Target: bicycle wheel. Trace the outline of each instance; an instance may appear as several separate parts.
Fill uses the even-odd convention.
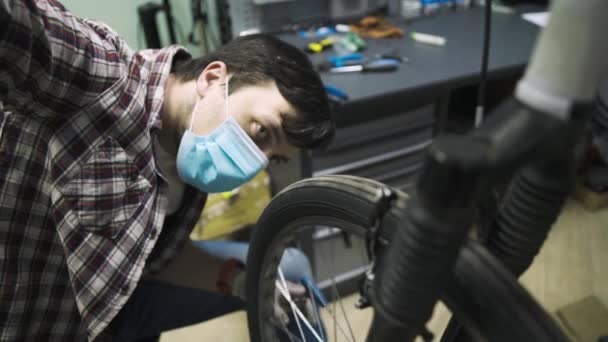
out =
[[[374,220],[378,195],[386,186],[372,180],[349,176],[326,176],[305,180],[295,183],[277,195],[263,213],[253,234],[248,258],[247,287],[247,309],[251,342],[286,341],[366,341],[367,325],[371,322],[373,308],[365,308],[364,321],[359,316],[355,325],[342,306],[347,301],[339,295],[333,296],[334,308],[320,309],[327,330],[311,334],[302,334],[302,330],[310,326],[295,306],[290,307],[294,310],[292,317],[302,319],[294,333],[270,319],[273,314],[276,289],[282,278],[278,268],[283,253],[287,247],[296,247],[299,237],[317,233],[319,229],[330,227],[332,232],[346,232],[354,241],[361,240],[364,245],[366,235]],[[480,340],[497,341],[563,341],[567,340],[549,316],[499,263],[480,246],[469,243],[462,251],[454,268],[452,280],[447,284],[443,300],[475,338]],[[396,196],[382,221],[380,228],[381,240],[390,241],[390,237],[401,221],[407,204],[408,196],[396,190]],[[329,287],[326,280],[317,281],[317,286],[322,287],[322,282],[332,295],[337,293],[335,274],[331,274]],[[362,266],[356,276],[363,277],[370,260],[361,255]],[[333,261],[326,254],[321,257],[325,266]],[[339,312],[343,317],[338,319]]]

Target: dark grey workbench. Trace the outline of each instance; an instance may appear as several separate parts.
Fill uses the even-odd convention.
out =
[[[405,29],[407,36],[397,39],[367,39],[368,47],[362,54],[371,58],[375,53],[396,51],[411,61],[407,64],[402,65],[398,71],[381,74],[377,73],[321,74],[325,84],[336,86],[344,90],[350,98],[343,108],[338,110],[335,118],[339,127],[368,120],[392,112],[398,107],[412,107],[437,100],[453,89],[477,83],[479,79],[481,58],[484,16],[482,8],[445,12],[434,16],[417,20],[407,26],[399,19],[390,20]],[[520,13],[506,14],[493,12],[492,21],[492,40],[488,73],[490,79],[516,75],[522,72],[529,59],[539,30],[537,26],[523,20]],[[410,30],[443,36],[448,40],[444,47],[437,47],[414,42],[407,34]],[[305,46],[309,41],[293,34],[284,34],[279,37],[297,46]],[[332,50],[311,56],[311,60],[316,63],[326,59],[332,54]]]
[[[448,40],[445,46],[438,47],[417,43],[407,36],[397,39],[366,40],[369,47],[362,53],[369,58],[378,53],[396,52],[409,59],[409,63],[401,65],[398,71],[387,73],[376,73],[322,74],[324,84],[342,88],[351,98],[334,112],[338,130],[333,146],[344,144],[344,140],[350,140],[353,145],[350,149],[343,148],[334,152],[304,153],[297,159],[300,172],[288,168],[290,163],[273,172],[273,178],[284,185],[305,177],[318,174],[323,162],[333,162],[335,166],[353,169],[362,160],[372,160],[377,156],[394,154],[400,147],[409,148],[407,135],[413,132],[387,133],[388,138],[379,137],[376,141],[365,141],[373,134],[381,135],[383,131],[393,131],[395,127],[379,127],[378,122],[383,121],[385,125],[401,125],[405,122],[393,124],[389,121],[396,117],[417,116],[418,120],[426,118],[432,121],[434,116],[437,120],[435,128],[440,131],[445,127],[451,94],[458,89],[477,84],[479,80],[482,48],[483,22],[483,10],[478,8],[453,12],[443,12],[438,15],[418,20],[408,26],[397,20],[391,19],[408,32],[415,31],[443,36]],[[523,20],[520,13],[506,14],[493,13],[492,36],[488,74],[489,79],[514,78],[523,72],[532,52],[540,28]],[[355,292],[358,276],[349,263],[354,251],[341,245],[340,239],[319,241],[303,233],[299,241],[300,247],[310,256],[315,255],[316,245],[329,243],[341,258],[341,266],[351,274],[337,285],[345,293]],[[408,163],[408,158],[422,162],[423,150],[365,167],[371,168],[384,168],[388,172],[406,170],[401,163]],[[280,38],[297,46],[304,46],[310,41],[291,34],[281,34]],[[311,260],[317,279],[323,279],[327,271],[323,262],[317,263],[315,256]],[[313,63],[324,61],[332,54],[332,50],[311,56]],[[373,155],[365,154],[365,150],[373,147],[379,150]],[[347,174],[361,175],[362,170],[356,170]],[[361,158],[346,158],[360,152]],[[353,136],[363,142],[358,144],[352,142]],[[352,131],[349,138],[344,136],[346,131]],[[433,139],[430,132],[427,139]]]

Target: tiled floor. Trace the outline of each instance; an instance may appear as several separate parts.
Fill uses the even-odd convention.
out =
[[[608,306],[608,210],[592,213],[584,209],[579,203],[571,201],[551,233],[547,242],[534,264],[520,279],[526,287],[543,305],[548,311],[553,312],[558,308],[581,299],[593,293]],[[238,312],[208,322],[168,332],[162,335],[161,342],[219,341],[226,342],[239,342],[248,341],[245,312]],[[364,340],[365,332],[371,317],[371,311],[359,311],[353,307],[354,296],[343,299],[345,308],[349,313],[352,326],[356,336],[361,336],[360,342]],[[442,331],[449,317],[447,310],[441,305],[436,308],[434,318],[429,324],[430,329],[436,333]]]

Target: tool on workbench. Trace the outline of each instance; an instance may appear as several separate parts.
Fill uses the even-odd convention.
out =
[[[325,85],[324,87],[328,96],[333,100],[338,102],[342,102],[348,100],[348,96],[344,91],[339,88],[335,86],[329,85]]]
[[[339,67],[331,68],[329,71],[332,73],[339,73],[362,72],[384,72],[393,71],[397,70],[400,62],[396,61],[392,59],[378,59],[364,64],[354,65]]]
[[[349,32],[343,35],[339,35],[334,38],[336,38],[335,42],[333,46],[336,53],[340,54],[344,54],[357,52],[361,51],[365,49],[367,45],[365,41],[357,33]]]
[[[353,53],[341,56],[333,55],[329,57],[329,62],[333,65],[331,66],[338,67],[345,66],[346,63],[352,61],[361,61],[363,60],[363,56],[359,53]]]
[[[347,94],[341,89],[335,86],[329,85],[325,85],[326,94],[327,94],[329,100],[330,106],[332,110],[345,104],[349,98]]]
[[[306,39],[311,38],[324,38],[331,35],[336,33],[337,32],[335,28],[327,26],[323,26],[321,27],[305,30],[299,30],[298,33],[299,36]]]
[[[319,53],[330,47],[334,44],[334,39],[330,37],[316,42],[312,42],[307,45],[304,49],[306,52],[313,53]]]
[[[334,67],[339,67],[356,64],[361,64],[364,60],[362,55],[359,53],[353,53],[345,55],[334,55],[330,56],[328,60],[320,63],[316,64],[316,69],[321,72],[327,71]]]
[[[390,52],[392,53],[379,53],[374,55],[375,60],[376,59],[390,59],[401,62],[402,63],[408,63],[409,59],[400,55],[397,53]]]
[[[410,32],[410,37],[414,40],[418,42],[430,45],[439,46],[444,46],[446,42],[446,38],[440,36],[423,33],[415,32]]]
[[[391,23],[385,18],[378,16],[366,16],[357,23],[351,25],[351,31],[356,33],[365,38],[372,38],[376,39],[383,38],[398,38],[403,36],[404,32],[401,28]]]

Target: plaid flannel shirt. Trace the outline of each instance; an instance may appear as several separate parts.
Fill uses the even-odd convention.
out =
[[[154,159],[152,137],[161,125],[159,114],[163,104],[164,90],[174,55],[186,51],[176,46],[160,50],[133,51],[108,26],[74,17],[54,0],[0,0],[0,104],[0,180],[0,340],[63,341],[108,338],[105,328],[129,298],[142,274],[160,269],[188,237],[204,205],[205,195],[190,188],[186,189],[182,208],[165,221],[166,185],[159,175]]]

